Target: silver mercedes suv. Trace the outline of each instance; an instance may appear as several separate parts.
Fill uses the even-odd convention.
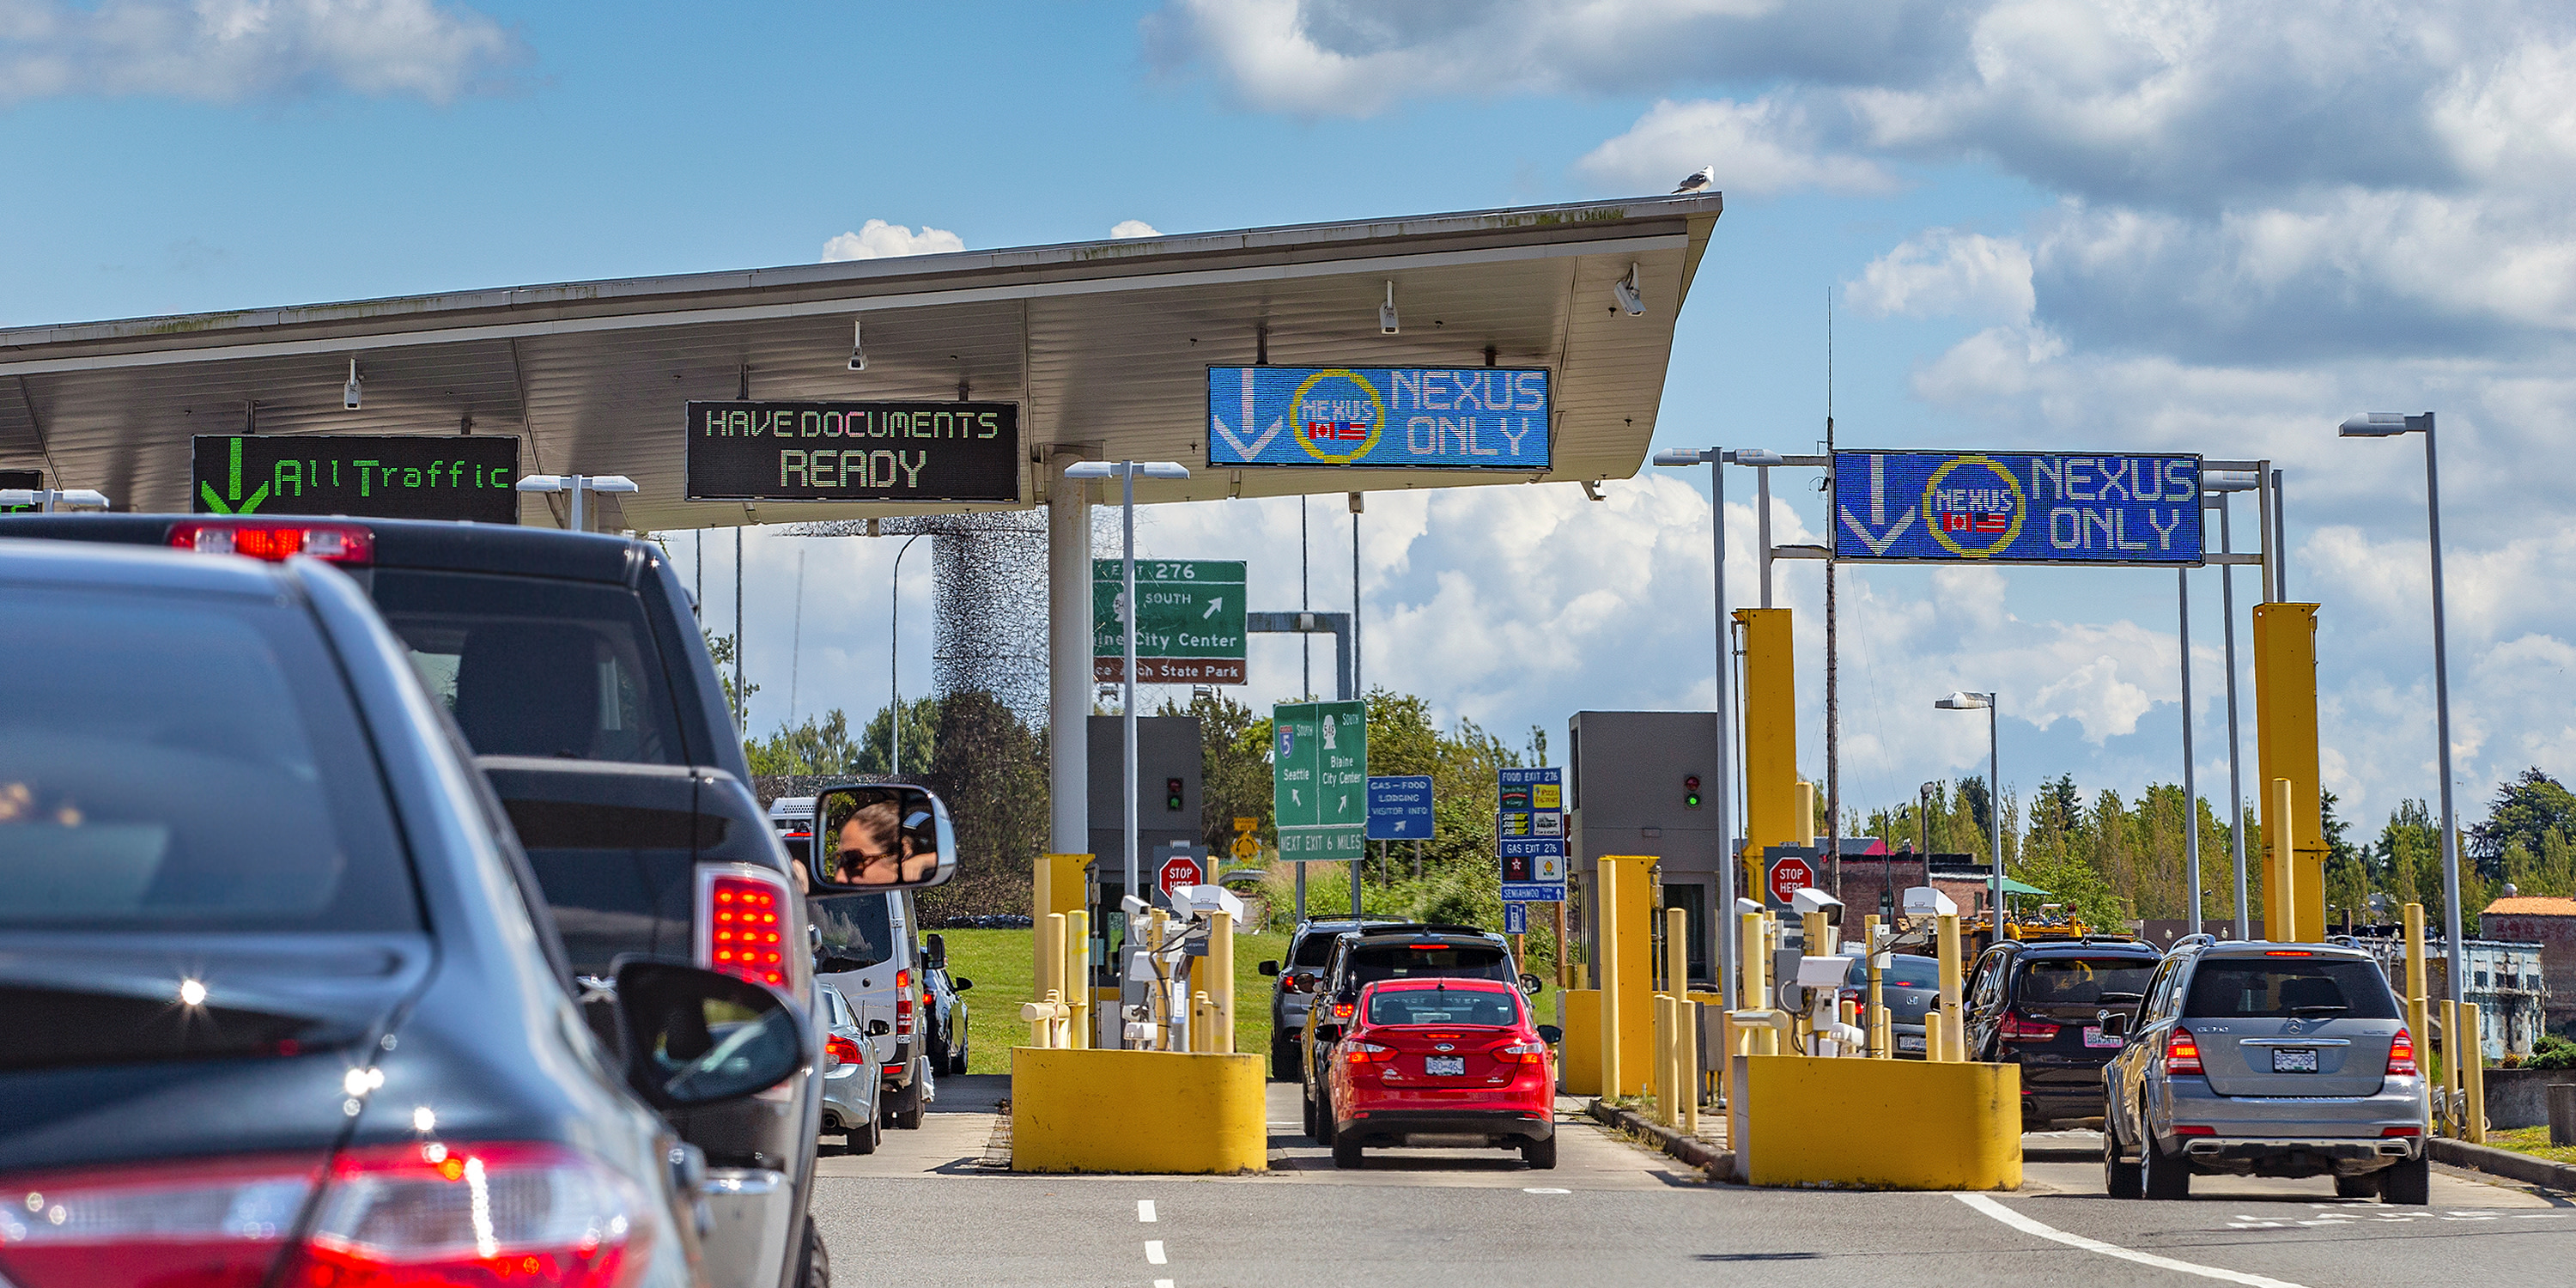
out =
[[[2180,940],[2157,968],[2134,1012],[2103,1012],[2103,1032],[2126,1037],[2122,1051],[2105,1068],[2104,1146],[2107,1187],[2114,1198],[2185,1198],[2194,1173],[2296,1177],[2332,1175],[2337,1195],[2413,1205],[2429,1202],[2424,1132],[2427,1090],[2398,1002],[2373,958],[2355,947],[2216,940],[2204,934]]]

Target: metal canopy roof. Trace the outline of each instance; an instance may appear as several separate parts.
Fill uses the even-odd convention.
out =
[[[683,501],[683,402],[736,396],[788,400],[935,398],[1020,401],[1030,454],[1022,501],[1040,503],[1047,462],[1081,458],[1179,459],[1196,472],[1189,482],[1139,483],[1139,500],[1166,501],[1630,476],[1641,466],[1661,396],[1677,313],[1723,204],[1711,194],[481,291],[240,312],[0,330],[0,468],[43,467],[54,485],[99,488],[125,510],[186,510],[192,435],[242,433],[314,433],[518,434],[527,471],[627,474],[642,486],[610,524],[660,530],[955,509],[882,504]],[[1555,370],[1555,469],[1547,474],[1206,468],[1205,366],[1253,363],[1262,325],[1271,362],[1284,365],[1469,365],[1543,365]],[[1616,309],[1610,287],[1635,265],[1646,306],[1640,317]],[[868,370],[846,371],[853,315],[864,317]],[[364,410],[341,407],[348,359],[364,372]],[[1393,281],[1402,333],[1379,334],[1377,309]]]

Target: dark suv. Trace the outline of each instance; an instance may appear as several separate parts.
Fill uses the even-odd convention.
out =
[[[1374,924],[1346,919],[1306,920],[1293,931],[1285,959],[1259,962],[1258,973],[1274,978],[1272,997],[1271,1077],[1281,1082],[1300,1078],[1298,1052],[1309,1008],[1338,935]]]
[[[1449,978],[1484,979],[1518,983],[1517,965],[1504,936],[1472,926],[1417,923],[1373,924],[1337,935],[1309,1007],[1302,1046],[1303,1094],[1307,1134],[1319,1144],[1332,1143],[1329,1080],[1331,1050],[1354,1014],[1360,990],[1369,983],[1390,979]]]
[[[2102,1068],[2121,1050],[2121,1038],[2105,1033],[2098,1017],[2101,1011],[2134,1008],[2162,954],[2145,942],[2090,937],[2080,941],[2025,943],[2007,940],[1985,951],[1962,991],[1966,1045],[1971,1061],[2019,1064],[2024,1127],[2038,1130],[2054,1119],[2088,1117],[2101,1112]]]
[[[357,582],[403,645],[429,693],[454,719],[515,826],[578,975],[603,982],[615,958],[636,956],[707,967],[782,990],[805,1006],[815,1031],[824,1028],[797,879],[749,787],[748,763],[681,579],[658,546],[620,537],[489,525],[384,519],[165,515],[0,515],[0,536],[115,543],[276,560],[299,554],[325,560]],[[707,1252],[714,1278],[733,1284],[820,1286],[829,1275],[807,1212],[821,1111],[820,1071],[749,1100],[671,1116],[682,1138],[704,1150],[712,1177]],[[711,908],[744,900],[774,900],[781,920],[757,960],[719,960]]]

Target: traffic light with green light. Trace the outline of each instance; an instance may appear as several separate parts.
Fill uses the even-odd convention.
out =
[[[1701,780],[1697,775],[1688,775],[1684,782],[1684,806],[1689,809],[1697,809],[1702,807]]]
[[[1179,812],[1184,809],[1184,780],[1178,776],[1166,779],[1166,811]]]

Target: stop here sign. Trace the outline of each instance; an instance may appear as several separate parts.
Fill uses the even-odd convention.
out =
[[[1783,905],[1788,904],[1796,891],[1812,886],[1814,882],[1813,869],[1803,857],[1787,854],[1773,863],[1768,875],[1768,887],[1774,901]]]
[[[1168,899],[1179,889],[1204,883],[1202,870],[1196,860],[1186,855],[1168,858],[1160,868],[1158,880],[1159,887]]]

